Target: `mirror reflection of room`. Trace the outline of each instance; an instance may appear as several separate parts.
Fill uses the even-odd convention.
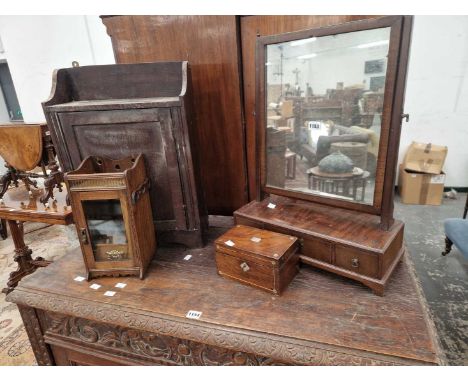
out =
[[[266,121],[267,125],[266,142],[267,154],[266,158],[267,176],[266,182],[268,186],[373,205],[375,176],[379,145],[390,32],[390,28],[375,29],[320,37],[314,37],[276,44],[268,45],[266,51],[266,84],[267,100]]]

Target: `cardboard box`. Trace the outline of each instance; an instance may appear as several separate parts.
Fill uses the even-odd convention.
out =
[[[437,175],[441,174],[448,150],[446,146],[440,146],[429,143],[422,143],[412,142],[407,151],[403,163],[403,168],[417,172]]]
[[[293,101],[289,101],[283,101],[281,104],[281,114],[283,118],[289,118],[294,117],[294,112]]]
[[[436,175],[432,174],[424,174],[405,169],[403,164],[400,164],[399,179],[399,195],[400,193],[402,203],[407,204],[434,205],[440,205],[442,201],[445,179],[445,173],[442,172]]]

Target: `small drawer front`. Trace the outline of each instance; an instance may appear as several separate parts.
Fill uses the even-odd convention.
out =
[[[247,219],[241,216],[234,214],[235,220],[235,224],[238,225],[243,225],[247,226],[261,229],[265,229],[264,225],[262,222],[253,220]]]
[[[321,240],[307,238],[302,240],[301,241],[301,251],[302,255],[310,257],[318,260],[323,262],[332,263],[332,244],[328,242]]]
[[[242,259],[220,252],[216,252],[216,259],[218,271],[221,275],[264,289],[277,293],[280,292],[275,289],[275,279],[273,265],[270,267],[251,261]]]
[[[335,265],[342,268],[364,275],[371,277],[378,278],[378,257],[375,255],[352,249],[344,246],[336,245],[335,250]]]

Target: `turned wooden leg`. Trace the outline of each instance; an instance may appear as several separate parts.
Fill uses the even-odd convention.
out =
[[[10,185],[13,181],[13,174],[11,169],[6,165],[7,169],[6,173],[1,176],[0,179],[0,199],[1,199],[8,189]]]
[[[445,237],[445,251],[442,252],[443,257],[444,256],[448,254],[451,250],[453,245],[452,241],[447,237]]]
[[[8,224],[10,229],[10,233],[15,247],[15,251],[14,260],[18,265],[16,270],[10,273],[7,285],[2,291],[7,294],[11,292],[17,285],[20,280],[25,276],[34,272],[39,267],[48,265],[50,262],[43,259],[44,258],[39,257],[33,260],[31,256],[32,252],[30,248],[24,244],[24,239],[23,224],[14,220],[8,220]]]

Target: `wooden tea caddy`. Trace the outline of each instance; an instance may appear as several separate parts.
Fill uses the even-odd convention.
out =
[[[137,276],[142,279],[147,268],[151,261],[156,250],[156,239],[149,196],[150,182],[145,169],[144,157],[140,155],[117,160],[93,156],[87,157],[76,170],[66,174],[65,179],[71,202],[76,227],[85,264],[88,279],[101,276]]]
[[[276,295],[280,295],[298,272],[298,257],[296,253],[298,246],[298,239],[293,236],[281,234],[248,226],[237,225],[224,234],[215,241],[217,271],[222,276],[267,291]]]
[[[403,238],[404,223],[393,219],[393,200],[395,175],[402,118],[407,117],[403,112],[404,93],[412,23],[411,16],[389,16],[314,29],[257,38],[256,118],[257,132],[257,199],[242,207],[234,213],[236,223],[274,231],[298,237],[300,242],[299,254],[301,262],[360,282],[369,287],[378,295],[382,296],[392,273],[405,252]],[[385,89],[381,122],[380,141],[376,161],[375,190],[371,204],[357,203],[353,201],[287,189],[272,181],[267,182],[267,169],[271,162],[267,154],[272,142],[268,140],[267,117],[267,46],[273,44],[289,43],[296,40],[317,38],[366,30],[390,28]]]

